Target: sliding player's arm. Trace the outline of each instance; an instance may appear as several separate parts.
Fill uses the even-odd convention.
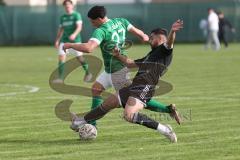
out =
[[[126,56],[121,54],[119,49],[116,47],[113,49],[112,55],[113,53],[113,56],[119,60],[129,68],[133,68],[138,67],[134,60],[131,59]]]
[[[173,24],[169,34],[168,35],[167,41],[166,44],[168,48],[173,48],[173,46],[176,36],[176,32],[183,28],[183,22],[182,20],[178,20],[174,23]]]
[[[61,38],[64,31],[63,27],[59,27],[56,38],[55,42],[54,46],[55,44],[55,48],[58,48],[60,41]]]

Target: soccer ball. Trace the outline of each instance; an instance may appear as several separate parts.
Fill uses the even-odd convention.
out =
[[[97,131],[96,127],[90,124],[85,124],[80,127],[79,128],[79,133],[80,139],[84,140],[88,140],[95,139],[97,136]]]

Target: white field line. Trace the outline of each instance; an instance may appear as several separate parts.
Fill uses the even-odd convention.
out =
[[[18,88],[26,90],[27,91],[12,92],[0,93],[0,97],[13,96],[21,94],[33,93],[38,92],[40,88],[35,86],[27,85],[10,84],[9,84],[0,84],[0,86],[15,88]]]
[[[110,129],[106,130],[106,128],[102,127],[104,128],[101,132],[101,136],[111,136],[114,134],[117,136],[129,134],[128,135],[146,134],[151,132],[152,131],[146,130],[136,130],[135,127],[130,128],[130,127],[125,125],[121,125],[121,127],[117,126],[118,127],[113,127]],[[223,134],[234,133],[239,131],[238,128],[232,128],[234,129],[223,130],[225,129],[213,130],[208,130],[206,133],[206,130],[198,131],[192,131],[184,132],[178,131],[178,134],[181,135],[181,138],[188,138],[191,136],[195,136],[200,135],[198,136],[211,135],[219,135]],[[28,134],[32,136],[30,137],[34,137],[40,135],[42,136],[40,137],[44,137],[44,135],[50,135],[55,131],[55,133],[60,135],[63,133],[69,133],[77,136],[79,134],[75,132],[74,132],[67,127],[65,128],[59,129],[57,130],[47,130],[43,128],[43,130],[35,131],[28,131]],[[1,139],[10,139],[14,137],[18,137],[22,136],[22,133],[12,132],[11,133],[3,135],[1,135]],[[239,139],[239,136],[235,136],[229,135],[229,136],[225,136],[224,139],[225,139],[228,137],[230,139]],[[159,134],[155,132],[152,132],[157,134]],[[25,138],[24,136],[20,138]],[[127,132],[126,130],[127,128]]]
[[[64,124],[64,125],[69,124],[70,124],[70,121],[63,121],[57,118],[58,117],[54,117],[52,118],[41,118],[41,123],[39,123],[39,121],[33,119],[31,120],[27,120],[23,122],[18,120],[6,121],[2,121],[0,131],[2,131],[14,129],[28,129],[30,124],[35,124],[33,128],[47,127],[59,125]],[[122,117],[121,119],[122,114],[120,112],[118,115],[118,113],[114,116],[108,117],[108,119],[101,120],[99,123],[100,124],[102,129],[119,128],[123,127],[124,126],[133,127],[133,125],[128,125]],[[202,119],[187,120],[183,121],[183,124],[184,126],[187,121],[191,124],[189,125],[194,125],[190,122],[194,122],[192,123],[196,124],[196,123],[200,126],[205,126],[205,121],[215,121],[219,120],[219,118],[213,117],[210,118]],[[160,121],[171,122],[175,125],[175,120],[171,119],[164,119]],[[222,126],[230,124],[232,122],[226,121],[224,122],[220,122],[220,123]],[[112,125],[111,126],[105,124],[110,124],[108,123],[112,123]],[[227,118],[227,116],[224,116],[223,119]],[[237,118],[233,118],[235,119],[230,119],[233,120],[237,120]],[[45,124],[48,122],[49,122],[47,125]],[[239,128],[235,128],[233,129],[237,129]]]
[[[68,98],[71,99],[80,99],[84,100],[91,99],[91,97],[85,97],[73,95],[74,96],[69,95],[59,96],[48,96],[35,98],[35,97],[28,98],[18,97],[14,97],[14,95],[25,94],[29,93],[33,93],[38,92],[40,88],[35,86],[26,85],[10,84],[0,84],[0,86],[10,87],[19,88],[27,90],[28,91],[10,92],[4,93],[0,93],[0,98],[3,97],[5,98],[3,99],[12,99],[23,100],[27,100],[32,99],[30,100],[47,99],[53,99],[51,100],[58,99]],[[240,99],[240,98],[236,97],[219,97],[201,96],[168,96],[162,95],[164,96],[157,96],[153,98],[167,99],[186,100],[210,100],[214,101],[218,100],[231,101],[239,101]],[[226,94],[225,96],[227,96]]]

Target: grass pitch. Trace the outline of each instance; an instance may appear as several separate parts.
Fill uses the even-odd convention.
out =
[[[39,159],[44,160],[93,160],[97,159],[112,160],[148,159],[187,160],[202,160],[211,159],[234,160],[240,159],[240,122],[239,118],[240,110],[240,63],[239,44],[233,44],[227,49],[223,49],[218,52],[209,50],[204,52],[202,45],[186,44],[176,44],[175,46],[173,62],[168,71],[162,79],[169,82],[175,87],[170,93],[155,98],[164,103],[176,103],[185,121],[180,127],[173,120],[169,120],[166,116],[157,114],[146,110],[144,112],[158,119],[163,123],[168,123],[172,125],[178,136],[178,144],[170,144],[163,136],[152,130],[136,125],[130,124],[121,119],[122,109],[117,109],[98,122],[98,136],[96,140],[92,141],[80,141],[77,134],[73,133],[69,128],[69,122],[63,121],[56,117],[54,110],[56,104],[64,99],[71,99],[74,101],[72,105],[71,110],[75,112],[81,112],[88,111],[91,104],[91,99],[86,97],[80,96],[66,95],[56,92],[49,87],[48,80],[51,73],[56,67],[57,63],[57,57],[55,49],[51,47],[0,47],[0,121],[0,160],[35,160]],[[66,82],[77,86],[82,85],[91,87],[91,84],[82,82],[83,72],[81,69],[75,69],[68,78]],[[133,46],[129,51],[129,56],[133,58],[138,58],[143,56],[149,50],[148,46]],[[93,55],[101,57],[98,49]]]

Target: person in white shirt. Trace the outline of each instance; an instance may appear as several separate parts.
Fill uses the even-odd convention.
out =
[[[213,49],[218,50],[220,49],[220,44],[218,36],[219,26],[219,20],[218,16],[212,8],[209,8],[208,11],[208,35],[207,39],[206,48],[207,49],[212,45],[210,44],[214,44]]]

